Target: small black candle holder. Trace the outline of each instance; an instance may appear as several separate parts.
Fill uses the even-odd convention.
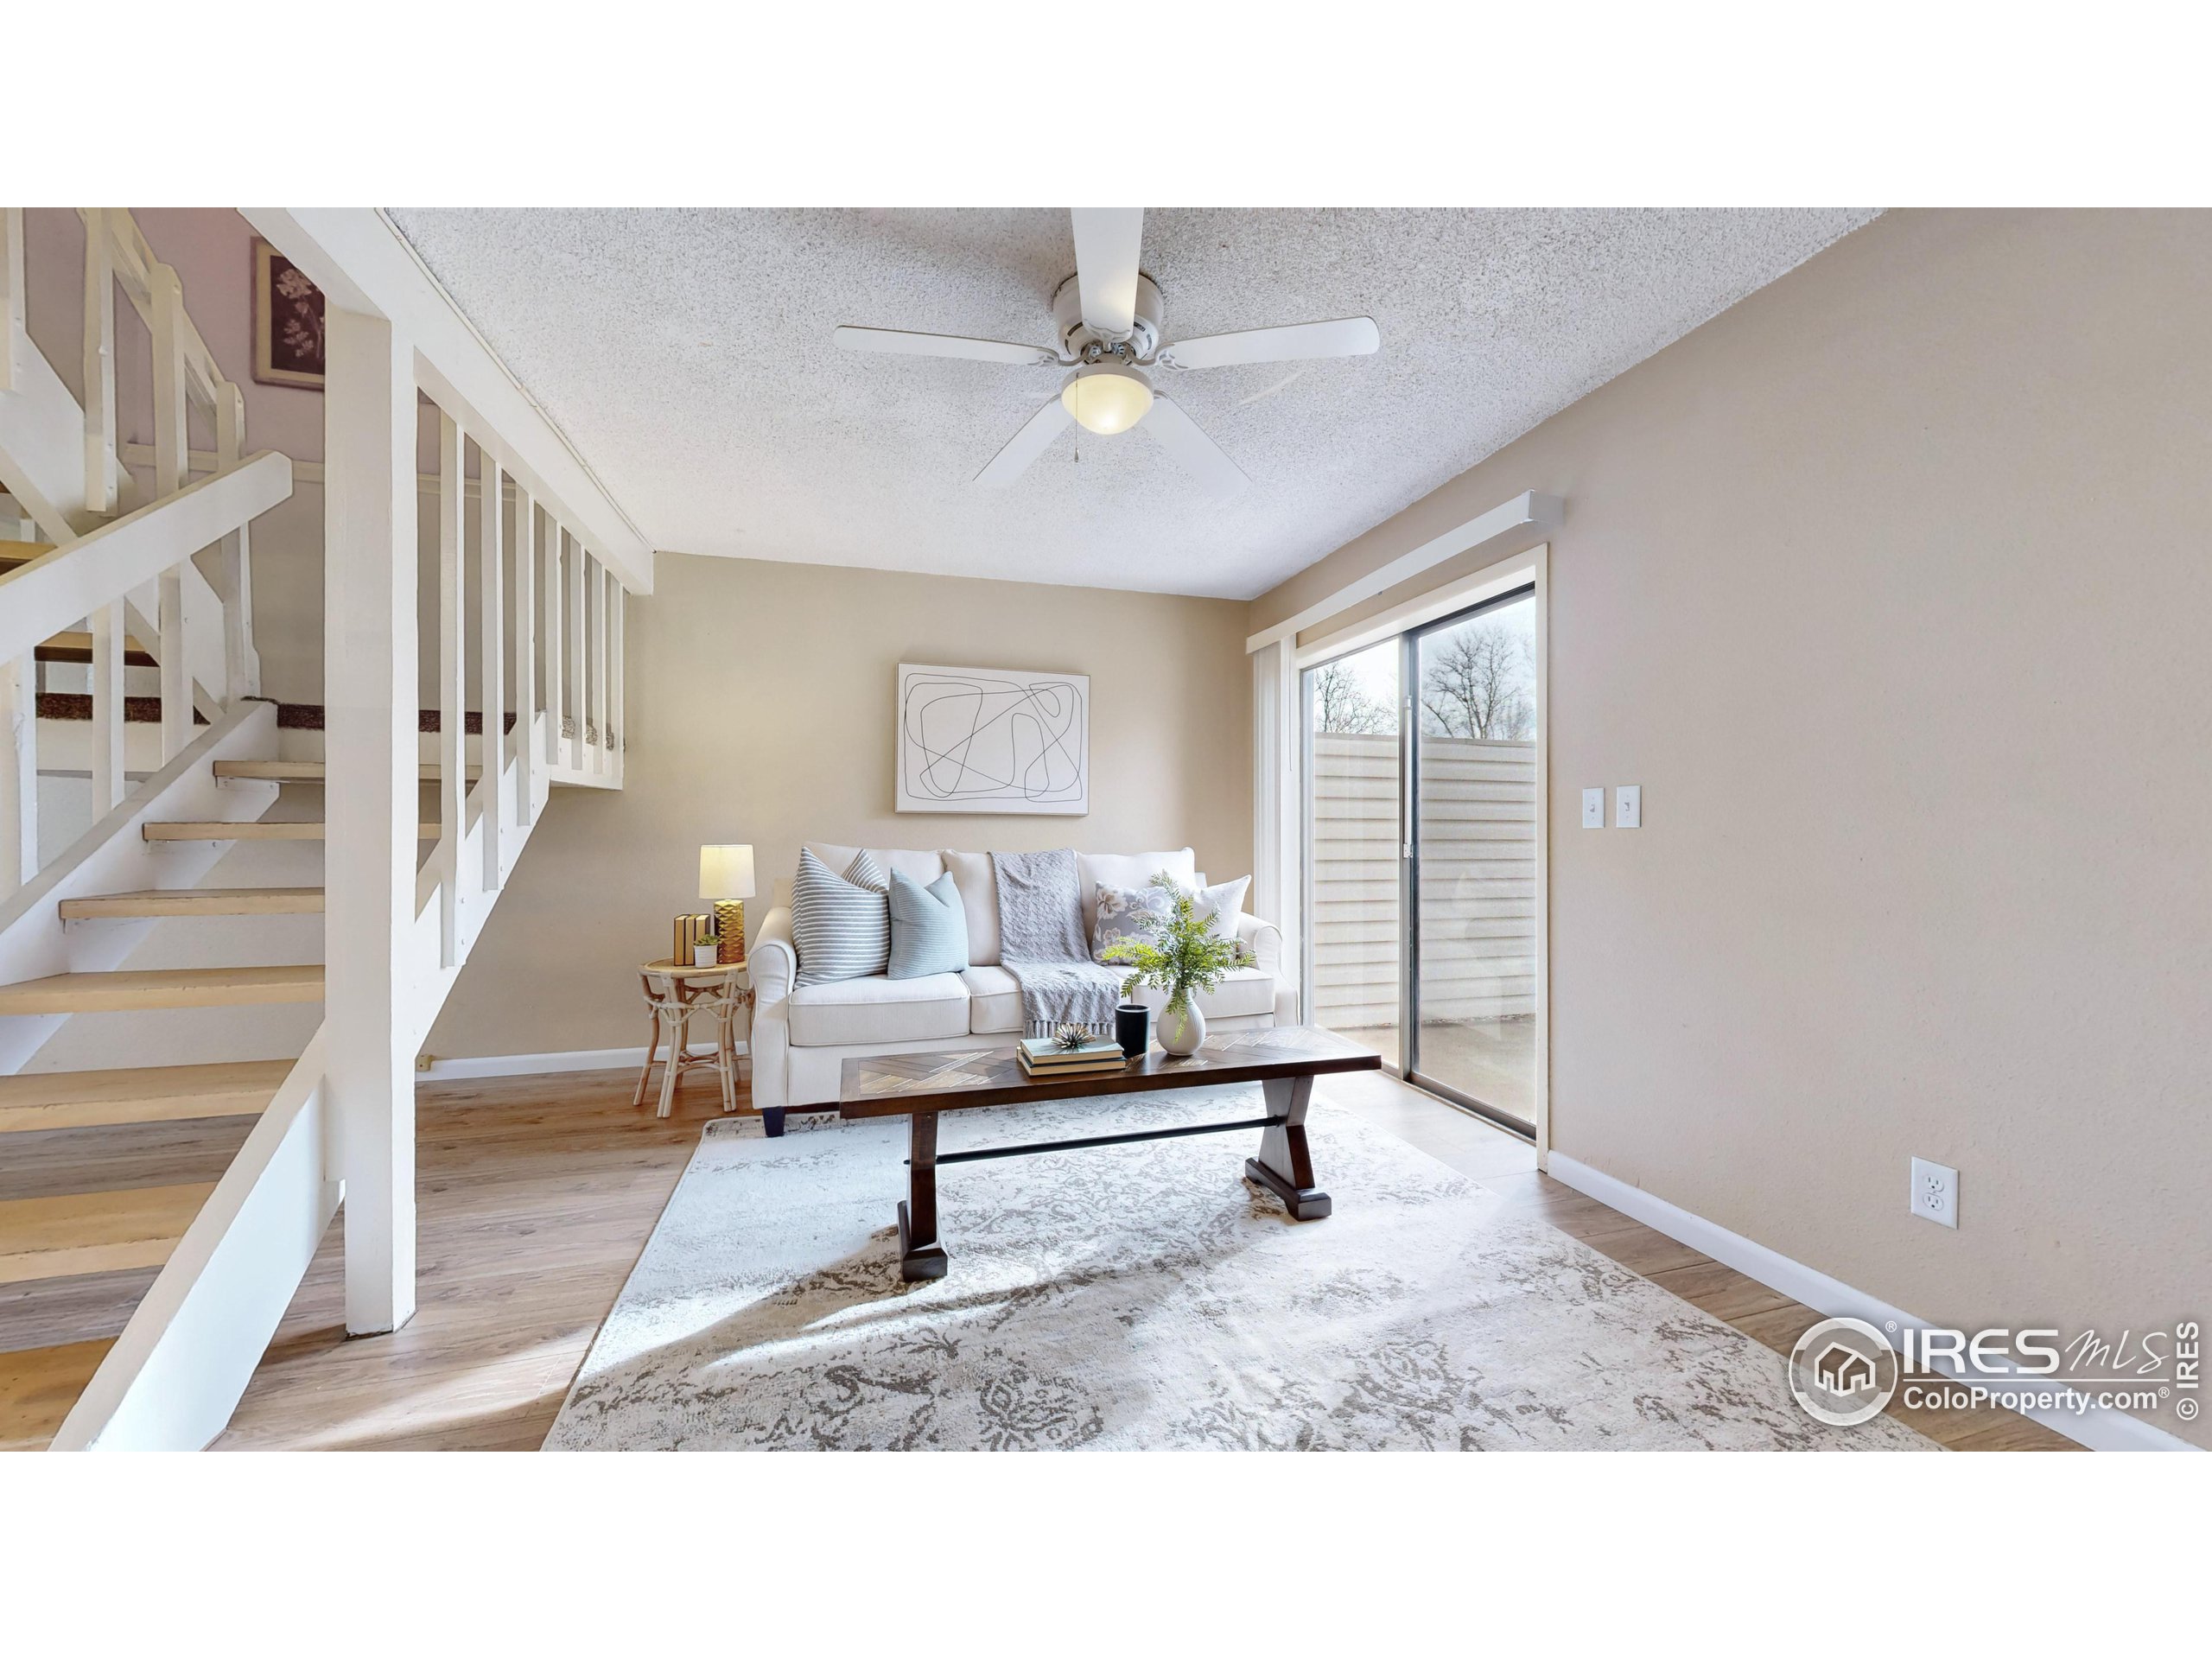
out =
[[[1115,1022],[1116,1039],[1127,1058],[1135,1059],[1143,1056],[1149,1046],[1149,1029],[1151,1009],[1143,1004],[1125,1003],[1116,1007]]]

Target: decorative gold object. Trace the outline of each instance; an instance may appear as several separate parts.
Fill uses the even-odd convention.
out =
[[[700,848],[700,898],[714,902],[719,963],[728,965],[742,964],[745,960],[743,900],[755,893],[753,849],[750,844],[710,844]]]
[[[718,962],[722,965],[741,964],[745,960],[744,901],[741,899],[723,899],[715,901],[714,913],[715,931],[718,941]]]

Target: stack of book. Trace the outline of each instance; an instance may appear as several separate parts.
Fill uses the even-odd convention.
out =
[[[1099,1036],[1090,1039],[1077,1048],[1065,1048],[1052,1038],[1025,1038],[1018,1044],[1017,1053],[1022,1069],[1027,1077],[1054,1078],[1118,1071],[1125,1068],[1126,1059],[1117,1042],[1109,1037]]]

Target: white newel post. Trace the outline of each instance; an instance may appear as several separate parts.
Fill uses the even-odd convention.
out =
[[[416,1311],[416,1248],[413,998],[402,976],[404,945],[413,928],[417,817],[416,402],[411,347],[384,320],[331,307],[326,318],[326,750],[327,753],[326,1007],[329,1097],[343,1183],[346,1329],[358,1336],[396,1330]]]

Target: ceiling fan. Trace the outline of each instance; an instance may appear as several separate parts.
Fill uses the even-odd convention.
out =
[[[1077,270],[1060,284],[1051,304],[1060,346],[1057,350],[995,340],[851,326],[836,327],[834,339],[847,349],[972,359],[1021,366],[1052,366],[1070,370],[1057,396],[1041,406],[972,481],[986,487],[1005,487],[1023,473],[1073,421],[1094,434],[1115,435],[1142,423],[1166,452],[1211,493],[1231,494],[1250,481],[1238,466],[1172,398],[1153,389],[1156,372],[1369,354],[1380,347],[1377,325],[1366,316],[1245,330],[1162,344],[1162,295],[1152,278],[1139,270],[1142,208],[1075,208],[1071,213]]]

